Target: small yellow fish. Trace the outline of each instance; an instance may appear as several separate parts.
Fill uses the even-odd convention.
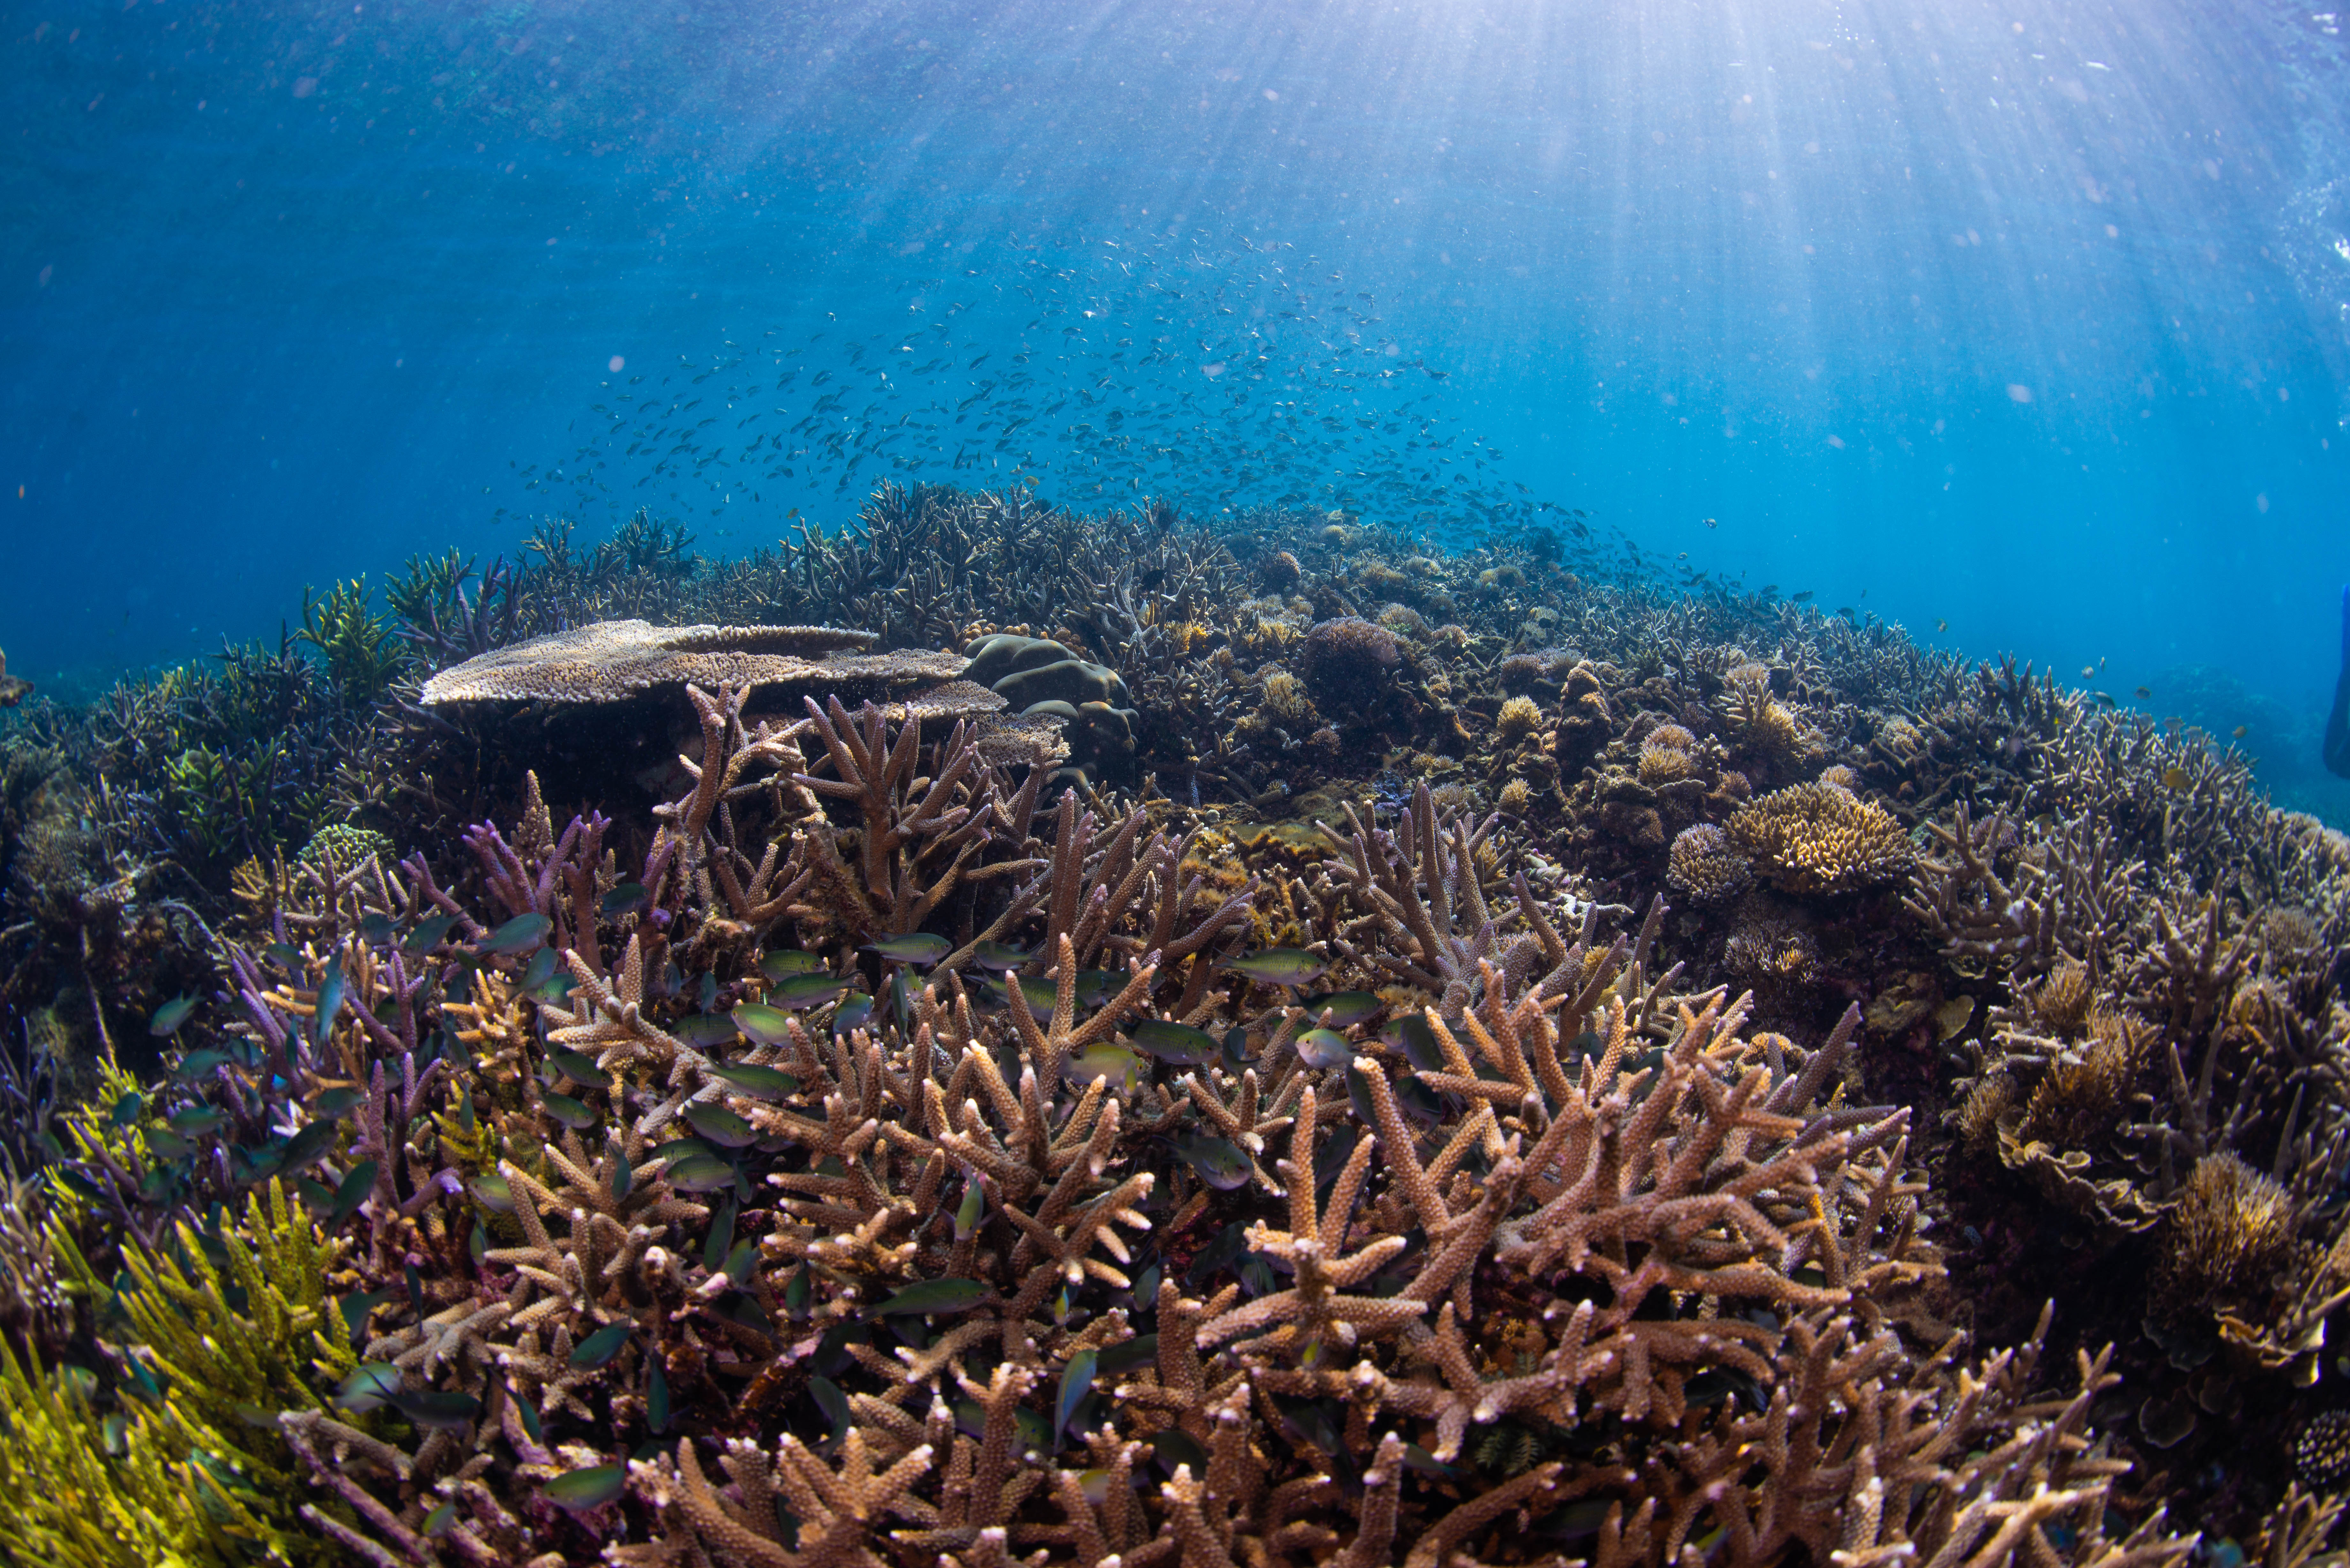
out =
[[[2085,665],[2081,670],[2081,676],[2085,679],[2093,677],[2095,672],[2095,665]]]
[[[2162,775],[2165,785],[2174,793],[2185,791],[2189,783],[2189,778],[2185,769],[2176,764],[2172,764],[2165,769]]]
[[[1938,618],[1935,623],[1935,628],[1937,632],[1947,632],[1949,628],[1949,624],[1946,619]]]

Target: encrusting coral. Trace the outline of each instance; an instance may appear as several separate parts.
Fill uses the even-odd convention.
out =
[[[415,563],[377,622],[360,584],[317,600],[298,646],[135,687],[86,722],[30,701],[12,717],[0,808],[17,969],[0,991],[22,1037],[82,1041],[0,1081],[14,1180],[0,1223],[0,1480],[28,1561],[401,1564],[1393,1565],[1773,1562],[2174,1564],[2195,1547],[2181,1521],[2314,1551],[2336,1523],[2338,1392],[2350,1016],[2341,1002],[2350,844],[2262,806],[2225,753],[2007,665],[1966,669],[1877,624],[1753,595],[1670,592],[1525,540],[1449,552],[1360,518],[1263,513],[1201,526],[1154,508],[1084,520],[1024,496],[884,489],[849,533],[718,564],[646,515],[592,550],[546,526],[524,567]],[[344,754],[261,760],[273,732]]]

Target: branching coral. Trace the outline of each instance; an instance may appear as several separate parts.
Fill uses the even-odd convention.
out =
[[[1753,861],[1759,872],[1786,892],[1812,895],[1849,892],[1895,880],[1908,870],[1915,856],[1906,836],[1884,808],[1833,784],[1796,784],[1759,798],[1734,812],[1726,827],[1731,844]]]
[[[74,795],[124,915],[61,1003],[162,1053],[156,1075],[97,1074],[98,1097],[4,1145],[56,1170],[16,1195],[63,1218],[1,1235],[37,1357],[0,1368],[13,1506],[61,1542],[80,1527],[25,1489],[89,1488],[93,1520],[151,1511],[137,1550],[400,1563],[1332,1564],[1724,1561],[2168,1563],[2183,1550],[2090,1417],[2119,1408],[2144,1436],[2265,1387],[2301,1431],[2317,1344],[2350,1279],[2338,1262],[2350,1026],[2336,1007],[2350,852],[2254,809],[2237,771],[2193,738],[2105,716],[2026,670],[1966,670],[1880,626],[1757,597],[1571,576],[1514,543],[1451,555],[1353,516],[1192,528],[1154,510],[1089,525],[1024,496],[885,491],[852,530],[721,569],[646,516],[592,553],[553,526],[476,601],[457,558],[417,567],[393,602],[421,658],[544,659],[511,639],[634,614],[678,699],[455,718],[394,697],[370,717],[302,653],[125,697],[113,731],[123,793]],[[1054,742],[933,676],[993,639],[1122,700],[1138,771],[1052,774]],[[352,735],[348,811],[258,747],[315,711],[317,737]],[[122,846],[191,842],[208,790],[216,843],[172,910]],[[2061,1233],[2138,1289],[2125,1312],[2036,1237]],[[868,626],[889,654],[795,645],[782,618]],[[778,711],[750,701],[748,659],[817,666]],[[2057,1370],[2029,1313],[2047,1291],[2085,1357]],[[137,950],[200,956],[109,1003]],[[53,728],[54,768],[95,754]]]

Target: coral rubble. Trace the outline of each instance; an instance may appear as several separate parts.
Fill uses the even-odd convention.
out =
[[[0,1424],[13,1558],[56,1563],[1306,1565],[1720,1562],[2179,1564],[2205,1540],[2314,1553],[2342,1512],[2341,1311],[2350,1300],[2350,1009],[2343,1000],[2350,843],[2261,802],[2238,759],[2199,734],[2100,709],[2024,668],[1960,666],[1877,623],[1717,588],[1684,593],[1529,538],[1451,552],[1348,515],[1258,513],[1202,526],[1155,507],[1087,519],[1013,494],[885,487],[849,531],[719,564],[647,516],[590,550],[547,525],[525,565],[417,561],[376,616],[363,584],[337,585],[281,645],[129,683],[92,712],[22,703],[0,742],[12,1053],[0,1077]]]

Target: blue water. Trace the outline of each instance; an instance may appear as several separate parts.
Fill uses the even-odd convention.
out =
[[[1444,441],[1480,494],[1585,512],[1601,541],[1888,619],[1972,657],[2011,651],[2155,711],[2240,723],[2282,795],[2342,815],[2308,762],[2334,673],[2350,385],[2350,83],[2335,20],[2303,5],[2194,3],[1354,4],[292,5],[133,1],[7,6],[0,268],[5,516],[0,637],[15,671],[65,691],[276,629],[308,584],[390,569],[415,550],[513,553],[540,514],[566,511],[592,536],[642,503],[722,552],[841,522],[879,477],[1022,482],[1072,503],[1171,492],[1202,511],[1312,492],[1380,515],[1404,491],[1460,493],[1406,434]],[[830,455],[747,466],[752,386],[780,427],[838,389],[852,444],[937,404],[849,477]],[[1272,421],[1298,438],[1243,482],[1209,437]],[[1026,400],[1030,423],[972,446],[951,410]],[[688,389],[741,395],[725,424],[677,427]],[[1473,527],[1477,509],[1430,500],[1428,527]],[[1033,386],[997,379],[1024,348]]]

